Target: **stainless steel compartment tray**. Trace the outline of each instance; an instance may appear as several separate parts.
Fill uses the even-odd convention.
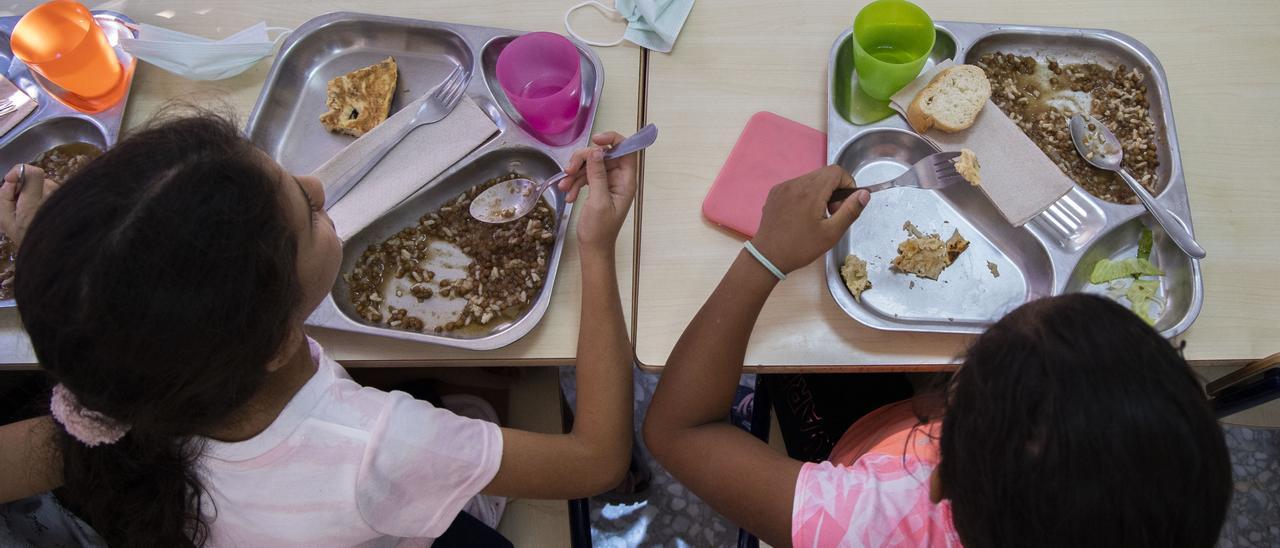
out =
[[[115,48],[116,54],[124,66],[127,80],[124,94],[119,102],[106,110],[95,113],[82,113],[68,106],[49,93],[27,65],[13,54],[9,46],[10,35],[21,16],[0,17],[0,62],[4,67],[4,76],[38,103],[36,108],[20,123],[0,137],[0,169],[6,169],[10,166],[33,161],[42,153],[56,146],[74,142],[86,142],[105,150],[116,142],[120,131],[136,63],[135,59],[120,47]],[[122,14],[105,10],[92,10],[93,14],[109,37],[121,35],[136,36],[131,27],[135,22]],[[16,307],[14,299],[0,300],[0,308]]]
[[[1034,298],[1071,292],[1102,292],[1101,288],[1088,284],[1088,274],[1097,259],[1134,256],[1138,230],[1147,225],[1157,233],[1153,258],[1164,271],[1160,291],[1167,304],[1155,327],[1167,337],[1178,336],[1192,324],[1202,307],[1203,287],[1199,262],[1182,254],[1140,205],[1113,204],[1094,197],[1078,186],[1022,228],[1009,227],[976,188],[954,188],[939,192],[892,190],[875,196],[873,205],[828,255],[825,262],[827,286],[836,302],[849,316],[869,326],[889,330],[953,333],[979,333],[1009,310]],[[1156,126],[1161,167],[1157,175],[1158,201],[1191,225],[1191,215],[1165,73],[1154,53],[1130,36],[1105,30],[985,24],[936,21],[937,39],[929,65],[949,58],[961,63],[995,51],[1069,62],[1091,62],[1113,67],[1121,64],[1141,70],[1148,85],[1148,100]],[[873,184],[904,171],[912,158],[937,150],[926,140],[913,133],[899,115],[864,126],[849,121],[853,71],[849,28],[835,40],[829,60],[827,162],[846,166],[862,186]],[[889,272],[889,262],[896,254],[896,243],[907,237],[900,227],[910,220],[926,232],[940,232],[945,239],[956,228],[974,244],[936,282]],[[838,270],[850,252],[867,261],[872,286],[858,303],[846,288]],[[997,265],[999,279],[988,270],[987,260]]]
[[[591,49],[578,45],[582,60],[583,98],[577,123],[564,136],[536,137],[506,100],[494,73],[498,52],[521,31],[344,12],[318,16],[299,27],[281,47],[245,129],[254,143],[292,172],[308,173],[351,142],[352,138],[329,133],[317,121],[325,110],[326,82],[332,78],[393,55],[400,68],[400,82],[392,106],[393,112],[422,95],[460,66],[468,76],[466,92],[497,125],[498,135],[423,186],[419,191],[381,216],[379,220],[344,242],[342,272],[347,272],[369,244],[385,239],[471,187],[497,175],[515,171],[539,180],[563,168],[574,150],[586,145],[603,86],[603,66]],[[313,326],[477,350],[495,349],[514,342],[532,330],[547,311],[562,254],[572,206],[564,201],[564,194],[554,189],[544,196],[556,212],[558,225],[546,281],[529,309],[518,318],[482,333],[466,332],[435,334],[403,331],[365,322],[348,307],[345,282],[340,278],[331,293],[307,321]]]

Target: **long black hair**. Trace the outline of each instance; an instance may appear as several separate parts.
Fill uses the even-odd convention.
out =
[[[195,466],[201,450],[194,437],[231,418],[263,385],[267,364],[284,348],[301,299],[296,268],[297,241],[284,213],[278,176],[230,121],[206,112],[160,120],[123,140],[71,178],[39,209],[18,252],[15,297],[41,367],[73,393],[84,407],[133,426],[118,443],[88,448],[60,430],[57,446],[64,464],[64,499],[113,546],[198,546],[208,538],[208,527],[201,519],[203,489]]]
[[[969,547],[1212,546],[1217,542],[1231,493],[1230,461],[1224,438],[1195,375],[1169,342],[1131,312],[1105,298],[1077,293],[1025,304],[995,324],[970,347],[946,392],[940,443],[941,459],[938,469],[944,496],[951,500],[953,522],[964,544]]]

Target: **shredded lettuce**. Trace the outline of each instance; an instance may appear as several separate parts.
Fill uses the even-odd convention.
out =
[[[1101,259],[1095,265],[1090,275],[1090,283],[1095,284],[1106,284],[1106,295],[1117,302],[1122,298],[1129,301],[1131,310],[1150,325],[1154,325],[1156,321],[1165,311],[1166,301],[1158,295],[1160,284],[1159,279],[1143,279],[1142,276],[1164,276],[1163,272],[1150,261],[1153,245],[1153,232],[1149,229],[1144,227],[1140,233],[1136,257],[1121,260]],[[1157,314],[1152,315],[1151,310],[1154,305]]]
[[[1138,245],[1137,258],[1145,260],[1150,260],[1153,246],[1153,233],[1151,229],[1144,227],[1141,232]]]
[[[1113,300],[1118,301],[1125,299],[1129,301],[1130,310],[1152,326],[1164,312],[1167,302],[1157,294],[1161,283],[1157,279],[1135,280],[1128,278],[1110,281],[1106,286],[1106,295]],[[1150,314],[1153,306],[1155,307],[1155,315]]]
[[[1131,283],[1124,296],[1130,301],[1132,311],[1149,324],[1154,325],[1157,317],[1163,313],[1165,304],[1163,300],[1156,296],[1160,285],[1158,280],[1136,280]],[[1150,313],[1151,304],[1157,308],[1157,316],[1153,317]]]
[[[1090,276],[1090,283],[1099,284],[1127,277],[1138,277],[1146,275],[1155,276],[1163,276],[1163,272],[1147,259],[1137,257],[1119,260],[1102,259],[1097,262]]]

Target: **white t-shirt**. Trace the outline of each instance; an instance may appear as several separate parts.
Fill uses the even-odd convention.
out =
[[[209,546],[357,546],[361,547],[428,546],[447,529],[464,505],[494,478],[501,461],[502,439],[499,427],[491,422],[461,417],[401,392],[387,392],[359,385],[312,340],[311,353],[319,368],[267,429],[249,440],[230,444],[207,439],[199,476],[206,491],[204,517],[210,531]]]

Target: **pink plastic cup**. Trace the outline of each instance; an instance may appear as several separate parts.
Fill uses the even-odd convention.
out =
[[[581,94],[581,69],[578,49],[571,41],[555,33],[533,32],[514,39],[500,52],[496,66],[497,78],[508,99],[532,129],[546,135],[557,135],[570,128],[577,119]]]

